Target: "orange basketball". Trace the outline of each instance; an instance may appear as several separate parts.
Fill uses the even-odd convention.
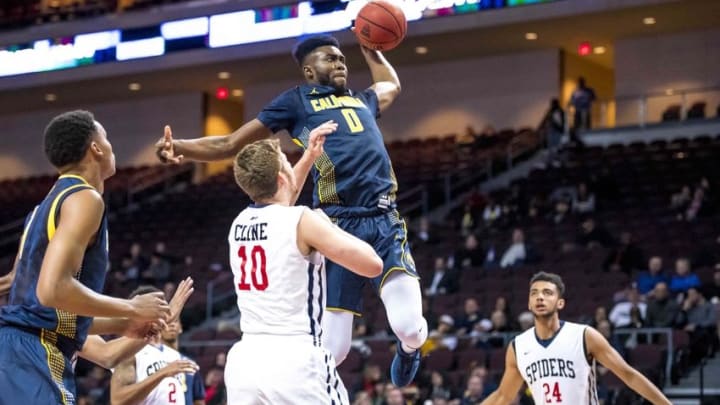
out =
[[[359,12],[355,21],[355,33],[361,45],[371,49],[383,51],[390,50],[399,45],[406,35],[407,27],[407,22],[404,13],[400,7],[386,0],[373,0],[366,4]]]

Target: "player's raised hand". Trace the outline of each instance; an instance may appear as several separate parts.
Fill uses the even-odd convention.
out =
[[[123,336],[136,339],[143,339],[147,340],[159,334],[165,327],[165,322],[156,322],[136,320],[131,319],[128,323],[128,326],[122,334]]]
[[[189,373],[193,374],[199,370],[199,366],[191,360],[181,359],[168,364],[161,370],[165,375],[169,377],[179,374],[184,373]]]
[[[319,157],[324,151],[323,146],[327,135],[331,134],[337,130],[338,125],[334,120],[329,120],[320,125],[312,130],[309,135],[308,145],[305,153],[309,153],[312,158],[315,159]]]
[[[165,322],[165,319],[170,318],[170,307],[164,298],[164,292],[154,292],[135,296],[130,301],[133,308],[134,316],[131,318],[138,320],[142,320],[156,322]]]
[[[180,282],[172,298],[169,303],[171,313],[167,323],[169,324],[178,319],[187,300],[194,291],[193,285],[195,281],[190,277],[188,277]]]
[[[167,124],[164,128],[164,135],[156,142],[155,146],[156,150],[156,154],[159,159],[162,163],[172,163],[177,164],[181,163],[184,158],[184,155],[175,155],[174,151],[172,134],[171,127]]]

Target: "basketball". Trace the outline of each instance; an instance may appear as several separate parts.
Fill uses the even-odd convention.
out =
[[[364,6],[359,12],[355,21],[355,33],[361,45],[374,50],[385,51],[390,50],[398,46],[405,37],[407,29],[407,22],[404,13],[400,7],[386,0],[373,0]]]

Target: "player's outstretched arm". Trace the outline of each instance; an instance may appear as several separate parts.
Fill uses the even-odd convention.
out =
[[[671,405],[671,403],[659,389],[644,376],[628,364],[597,330],[588,326],[585,332],[585,339],[589,354],[599,361],[602,365],[610,370],[632,389],[654,405]]]
[[[212,161],[226,159],[233,157],[246,145],[271,135],[271,131],[257,119],[253,119],[242,126],[227,136],[209,136],[191,139],[173,140],[171,126],[165,125],[164,134],[155,144],[157,157],[164,163],[180,163],[185,158],[196,161]]]
[[[60,218],[54,235],[48,245],[40,271],[36,292],[39,301],[42,305],[59,309],[82,316],[129,318],[151,321],[158,321],[168,316],[170,310],[161,293],[157,295],[148,294],[128,300],[111,297],[96,293],[79,282],[75,277],[81,266],[85,252],[99,228],[103,216],[104,204],[101,195],[93,190],[81,190],[69,196],[63,203],[60,209]]]
[[[83,358],[109,370],[115,368],[123,361],[133,356],[147,344],[147,341],[143,339],[134,339],[123,337],[107,341],[98,335],[88,335],[87,339],[78,355]]]
[[[487,397],[480,405],[497,405],[510,404],[517,397],[518,393],[522,386],[524,381],[518,370],[514,348],[512,344],[507,347],[506,356],[505,370],[500,384],[497,390]]]
[[[187,360],[177,360],[167,365],[139,383],[136,383],[136,369],[135,358],[133,357],[121,363],[112,375],[110,388],[112,405],[132,405],[140,403],[143,400],[159,385],[164,378],[183,373],[193,373],[197,371],[197,365],[191,361]],[[184,393],[179,389],[177,395],[184,395]]]
[[[326,137],[337,130],[337,123],[331,120],[329,120],[311,131],[308,138],[308,144],[301,158],[295,165],[293,169],[297,183],[297,190],[290,205],[294,205],[299,197],[308,175],[315,161],[324,151],[323,147]]]
[[[15,277],[17,258],[15,264],[10,272],[4,276],[0,277],[0,297],[8,294],[10,290]]]
[[[358,274],[367,277],[375,277],[381,274],[383,266],[382,261],[370,245],[335,226],[316,212],[306,209],[302,215],[298,225],[297,234],[298,249],[305,254],[315,249],[329,259]]]
[[[379,108],[381,112],[386,110],[400,93],[401,87],[399,78],[394,68],[379,51],[369,49],[361,46],[361,50],[370,69],[373,82],[372,88],[378,96]]]

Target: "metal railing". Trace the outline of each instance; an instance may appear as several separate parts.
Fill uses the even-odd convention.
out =
[[[659,335],[665,335],[666,349],[667,351],[665,359],[664,372],[665,386],[671,386],[671,375],[674,358],[673,333],[671,328],[639,328],[637,329],[617,329],[614,331],[614,335],[627,336],[631,339],[636,338],[641,335],[645,336],[647,342],[651,342],[653,337]]]

